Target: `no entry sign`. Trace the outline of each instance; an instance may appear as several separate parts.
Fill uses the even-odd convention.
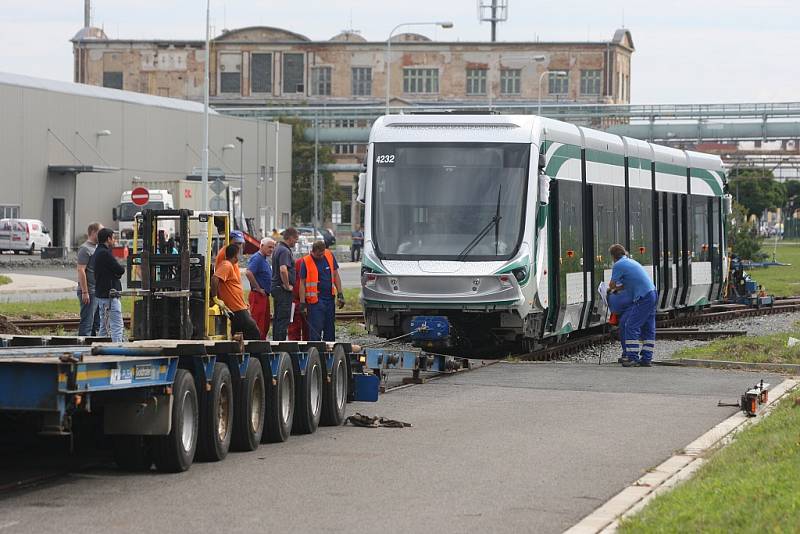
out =
[[[131,193],[131,199],[134,204],[138,206],[143,206],[148,203],[149,199],[149,192],[146,188],[142,187],[138,187],[133,189]]]

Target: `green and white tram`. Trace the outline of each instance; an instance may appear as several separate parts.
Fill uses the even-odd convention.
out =
[[[610,279],[612,261],[607,252],[611,243],[622,243],[651,274],[659,292],[660,310],[702,306],[719,299],[726,275],[724,217],[729,204],[724,194],[725,178],[719,157],[666,147],[535,116],[485,115],[395,115],[378,118],[371,131],[366,172],[359,179],[359,199],[366,204],[362,295],[368,329],[387,338],[418,330],[418,317],[436,317],[447,326],[432,337],[418,336],[425,346],[475,347],[508,342],[532,346],[536,341],[605,323],[607,312],[596,290],[601,281]]]

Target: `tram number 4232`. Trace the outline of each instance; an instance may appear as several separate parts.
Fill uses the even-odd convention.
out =
[[[382,154],[376,156],[375,163],[383,165],[393,165],[395,162],[395,154]]]

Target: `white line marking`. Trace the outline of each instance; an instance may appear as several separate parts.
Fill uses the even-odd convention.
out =
[[[1,530],[12,527],[21,523],[18,521],[10,521],[12,522],[0,523],[0,530]]]

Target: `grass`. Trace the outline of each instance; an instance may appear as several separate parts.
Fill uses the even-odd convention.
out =
[[[0,304],[0,315],[4,315],[12,319],[35,319],[78,318],[80,309],[77,297],[73,299],[62,299],[53,301],[5,303]],[[346,305],[343,311],[361,311],[362,307],[359,301],[360,288],[344,288]],[[122,297],[123,313],[130,314],[132,310],[133,297]],[[245,292],[245,304],[247,301],[247,292]]]
[[[716,340],[706,345],[681,349],[674,354],[673,358],[717,360],[758,363],[800,364],[800,344],[791,347],[787,345],[789,337],[800,339],[800,323],[795,323],[793,331],[762,336],[735,337]]]
[[[26,302],[4,303],[0,304],[0,314],[7,316],[12,319],[32,319],[79,318],[80,307],[77,298],[74,298],[40,302]],[[123,313],[131,313],[133,300],[131,297],[123,297],[122,301]]]
[[[774,250],[776,261],[791,264],[791,266],[774,266],[748,269],[748,271],[752,278],[765,288],[768,293],[777,296],[792,296],[800,294],[800,242],[778,242],[778,247],[771,246],[773,242],[766,240],[763,245],[762,252],[767,254],[767,258],[771,261]]]
[[[11,283],[12,279],[7,276],[3,275],[0,275],[0,285],[3,285]]]
[[[693,478],[678,486],[672,491],[656,498],[637,515],[623,521],[618,531],[622,534],[646,534],[688,532],[726,533],[731,532],[800,532],[800,494],[797,490],[797,481],[800,477],[800,393],[795,392],[780,402],[770,416],[741,432],[729,446],[715,453]]]

